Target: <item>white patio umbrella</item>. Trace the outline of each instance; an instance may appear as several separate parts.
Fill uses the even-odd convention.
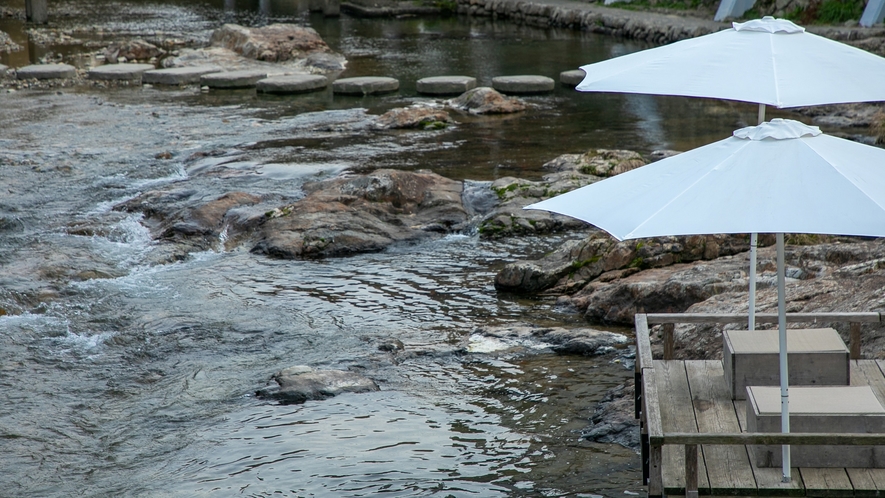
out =
[[[804,28],[786,20],[766,17],[742,23],[734,23],[731,29],[646,50],[583,66],[586,76],[577,87],[578,91],[632,93],[716,98],[768,105],[783,108],[841,103],[885,101],[885,87],[879,83],[885,79],[885,59],[860,49],[806,32]]]
[[[671,157],[526,207],[554,212],[586,221],[606,231],[619,240],[660,236],[724,233],[777,233],[777,271],[782,413],[782,430],[789,433],[783,233],[799,233],[885,236],[885,150],[822,134],[819,129],[791,120],[775,119],[762,125],[739,129],[730,138]],[[790,479],[789,449],[784,446],[784,478]]]
[[[701,97],[741,101],[759,104],[759,123],[764,122],[765,104],[783,108],[853,102],[885,101],[885,63],[885,59],[854,47],[806,32],[803,28],[787,20],[766,17],[742,23],[734,23],[731,29],[638,52],[581,67],[587,74],[576,90],[588,92],[609,92]],[[750,254],[751,275],[750,282],[748,328],[753,329],[755,325],[755,283],[756,233],[751,231]]]

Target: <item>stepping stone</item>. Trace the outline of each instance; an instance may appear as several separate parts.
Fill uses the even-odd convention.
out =
[[[555,80],[544,76],[530,75],[520,75],[516,76],[503,76],[492,78],[492,87],[496,90],[503,93],[518,94],[526,94],[543,93],[553,91],[555,87]]]
[[[88,78],[94,80],[141,80],[144,72],[155,69],[155,65],[149,64],[122,63],[124,64],[107,64],[93,68],[88,73]]]
[[[585,71],[581,69],[572,70],[564,71],[560,73],[560,82],[561,84],[574,87],[581,83],[586,75]]]
[[[200,80],[201,86],[208,86],[209,88],[224,89],[250,88],[256,86],[257,82],[267,78],[267,72],[258,70],[240,70],[238,71],[229,71],[206,74],[202,76]]]
[[[222,71],[221,67],[213,65],[196,66],[151,70],[144,72],[141,79],[145,83],[171,85],[179,85],[184,84],[199,83],[202,75]]]
[[[0,76],[4,75],[7,73],[8,69],[8,67],[2,64],[0,64]]]
[[[476,78],[465,76],[439,76],[423,78],[417,81],[417,93],[436,95],[448,95],[461,94],[476,87]]]
[[[76,77],[76,68],[67,64],[46,64],[42,65],[31,65],[17,69],[17,79],[28,79],[32,78],[41,79],[48,79],[71,78]]]
[[[325,89],[328,85],[328,80],[325,76],[306,74],[299,74],[297,75],[277,76],[260,80],[256,83],[257,91],[265,93],[282,94],[303,93]]]
[[[398,80],[388,77],[356,77],[339,79],[332,83],[333,93],[347,95],[364,95],[385,93],[397,91],[399,88],[399,84]]]

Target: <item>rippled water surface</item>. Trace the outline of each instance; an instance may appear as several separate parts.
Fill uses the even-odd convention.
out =
[[[560,86],[550,95],[528,98],[533,110],[509,117],[456,117],[456,126],[433,132],[376,132],[365,129],[371,115],[415,102],[414,80],[427,75],[470,74],[486,85],[494,75],[527,73],[548,75],[644,47],[635,43],[584,34],[454,18],[389,20],[322,19],[283,2],[101,2],[50,1],[50,16],[58,27],[93,26],[137,35],[162,31],[198,41],[223,22],[258,24],[281,21],[309,24],[350,61],[345,76],[383,74],[400,78],[401,92],[383,97],[341,98],[328,92],[275,98],[244,91],[203,93],[193,88],[91,88],[0,93],[0,469],[0,495],[19,496],[476,496],[618,496],[641,491],[638,455],[619,446],[591,443],[579,437],[604,392],[633,378],[617,354],[591,358],[553,355],[545,350],[457,353],[476,326],[517,323],[574,326],[583,322],[547,298],[524,299],[494,291],[493,275],[506,262],[539,256],[581,233],[497,241],[482,240],[472,231],[366,255],[316,261],[283,261],[250,254],[248,241],[219,240],[213,249],[180,257],[151,238],[140,216],[116,211],[112,207],[151,189],[174,187],[198,192],[209,200],[234,189],[263,195],[269,208],[299,198],[304,181],[381,167],[429,169],[456,179],[490,180],[504,176],[539,177],[541,164],[561,154],[600,147],[683,150],[716,140],[755,119],[755,108],[738,104],[685,99],[581,94]],[[377,381],[382,391],[286,406],[254,397],[276,371],[300,364],[358,371]],[[54,49],[31,47],[2,60],[17,67]],[[405,343],[405,352],[393,357],[377,348],[392,337]],[[27,45],[21,22],[5,19],[0,27]],[[23,10],[23,1],[2,4]]]

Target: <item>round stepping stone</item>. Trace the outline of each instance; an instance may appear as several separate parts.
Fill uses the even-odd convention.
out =
[[[184,84],[199,83],[202,75],[221,71],[223,69],[218,66],[210,65],[203,65],[199,66],[185,67],[162,69],[150,70],[143,73],[142,80],[145,83],[171,85],[179,85]]]
[[[149,64],[123,63],[125,64],[107,64],[93,68],[88,73],[88,78],[94,80],[141,80],[143,73],[147,71],[155,69],[155,65]]]
[[[543,93],[553,91],[555,86],[555,80],[544,76],[530,75],[520,75],[516,76],[503,76],[492,78],[492,87],[496,90],[503,93],[518,94],[524,94]]]
[[[67,64],[46,64],[44,65],[33,65],[22,67],[17,70],[17,79],[28,79],[32,78],[41,79],[48,79],[71,78],[76,77],[76,68]]]
[[[461,94],[476,87],[476,78],[465,76],[439,76],[423,78],[417,81],[417,92],[422,94],[439,95],[448,95]]]
[[[237,71],[229,71],[206,74],[202,76],[200,82],[201,86],[206,86],[217,89],[227,89],[248,88],[255,87],[258,81],[262,80],[267,78],[267,72],[258,70],[241,70]]]
[[[585,71],[581,69],[572,70],[564,71],[560,73],[560,82],[561,84],[574,87],[581,83],[586,75]]]
[[[257,92],[283,94],[302,93],[321,90],[328,86],[328,79],[322,75],[301,74],[296,75],[277,76],[260,80],[256,83]]]
[[[332,83],[333,93],[347,95],[364,95],[385,93],[397,91],[399,88],[399,84],[398,80],[388,77],[355,77],[339,79]]]

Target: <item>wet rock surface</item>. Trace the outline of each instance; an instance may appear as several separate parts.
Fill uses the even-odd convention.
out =
[[[229,49],[247,58],[268,62],[282,62],[303,59],[314,53],[328,53],[332,51],[315,30],[311,28],[288,24],[272,24],[264,27],[250,28],[232,24],[226,24],[220,28],[214,31],[210,39],[211,46]]]
[[[597,405],[590,420],[591,425],[580,433],[583,438],[596,442],[618,444],[638,452],[640,451],[640,437],[639,422],[635,417],[634,395],[635,391],[633,384],[625,384],[610,390]]]
[[[560,354],[571,354],[589,356],[610,353],[617,349],[623,349],[628,344],[628,338],[621,334],[589,328],[539,327],[526,324],[512,324],[514,325],[479,327],[473,331],[471,341],[476,343],[477,336],[495,339],[506,345],[515,346],[546,347]],[[473,351],[483,352],[480,346],[474,346]],[[494,344],[485,346],[490,349],[498,346]]]
[[[306,196],[297,202],[276,209],[268,215],[260,230],[260,240],[252,251],[286,259],[308,257],[337,256],[362,252],[378,251],[396,242],[422,239],[435,234],[451,232],[463,228],[467,215],[461,200],[462,184],[430,172],[407,172],[395,170],[379,170],[367,175],[347,176],[304,185]]]
[[[379,387],[373,380],[350,371],[336,370],[317,370],[307,366],[301,365],[288,368],[277,373],[273,376],[272,381],[276,386],[271,385],[256,392],[259,397],[274,399],[289,404],[299,404],[311,400],[322,400],[345,393],[360,393],[378,391]]]
[[[447,111],[438,108],[422,105],[417,105],[406,108],[399,108],[393,109],[378,117],[376,122],[376,126],[383,129],[410,129],[414,128],[425,129],[442,129],[454,123]]]
[[[498,237],[522,234],[545,233],[564,230],[586,230],[591,229],[588,224],[573,218],[544,211],[522,209],[530,204],[555,196],[598,181],[602,178],[630,170],[645,164],[645,160],[637,153],[629,151],[598,149],[589,151],[583,154],[564,154],[543,165],[543,170],[551,171],[538,182],[512,177],[504,177],[494,181],[491,188],[499,198],[500,205],[482,220],[479,226],[480,234],[485,237]]]
[[[524,101],[514,97],[506,97],[502,95],[497,91],[489,87],[479,87],[467,91],[458,97],[447,102],[450,107],[472,114],[507,114],[525,111],[528,107]]]

